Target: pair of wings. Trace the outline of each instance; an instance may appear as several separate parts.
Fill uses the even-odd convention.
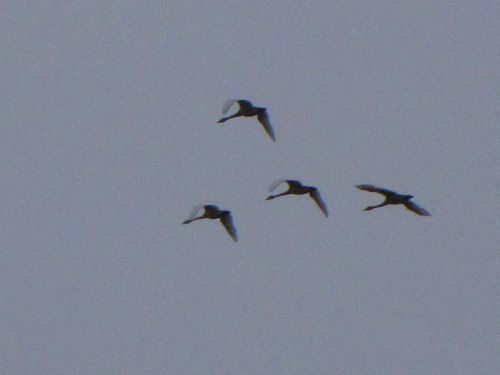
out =
[[[375,186],[367,184],[361,185],[356,185],[357,188],[365,191],[377,193],[385,196],[386,197],[394,196],[400,195],[393,191]],[[407,208],[407,209],[421,216],[432,216],[429,212],[423,208],[419,206],[410,200],[402,204]]]
[[[224,105],[222,110],[223,114],[226,114],[230,108],[234,103],[239,103],[240,111],[245,112],[250,111],[253,107],[252,102],[245,100],[228,100]],[[269,117],[266,110],[257,115],[258,120],[264,128],[264,129],[273,141],[275,141],[275,136],[274,131],[270,123]]]
[[[320,209],[327,218],[328,216],[328,210],[326,205],[324,201],[323,201],[317,188],[313,188],[315,189],[308,193],[310,196]],[[278,186],[284,182],[288,184],[289,189],[299,188],[304,185],[298,180],[276,180],[270,185],[269,191],[274,191]]]

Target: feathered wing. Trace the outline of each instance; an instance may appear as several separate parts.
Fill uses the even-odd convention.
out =
[[[262,125],[267,133],[273,141],[277,140],[275,138],[274,132],[269,120],[269,117],[266,110],[258,115],[258,120]]]
[[[245,113],[248,112],[252,111],[253,107],[253,105],[250,101],[246,100],[240,100],[242,99],[236,101],[238,102],[241,111]]]
[[[385,196],[394,194],[398,194],[390,190],[374,186],[375,185],[363,184],[361,185],[356,185],[357,188],[361,190],[372,192],[373,192],[384,195]]]
[[[293,190],[301,188],[303,186],[301,182],[302,181],[296,180],[286,180],[287,184],[288,184],[290,189]]]
[[[403,204],[407,209],[412,211],[417,214],[423,216],[431,216],[431,215],[428,211],[421,207],[416,204],[410,200]]]
[[[205,205],[203,206],[204,210],[204,214],[202,215],[205,215],[209,217],[212,217],[219,214],[220,210],[216,205],[211,204],[209,205]]]
[[[232,105],[238,101],[239,100],[227,100],[223,106],[222,113],[225,114],[226,114]]]
[[[198,214],[204,206],[202,205],[196,205],[191,211],[189,217],[182,223],[185,224],[190,223],[193,219],[197,217]]]
[[[235,242],[237,241],[237,233],[236,229],[233,224],[232,215],[228,213],[224,215],[219,219],[227,231],[228,233]]]
[[[320,195],[319,190],[316,189],[312,191],[311,190],[310,195],[311,197],[321,210],[326,217],[328,217],[328,211],[327,207],[325,203],[322,199]]]
[[[269,188],[270,193],[271,192],[275,190],[278,186],[284,182],[286,182],[286,180],[277,180],[273,182]]]

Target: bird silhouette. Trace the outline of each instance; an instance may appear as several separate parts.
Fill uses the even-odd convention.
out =
[[[289,195],[300,195],[309,194],[310,196],[318,206],[325,216],[328,217],[328,210],[326,205],[322,199],[320,195],[319,191],[316,187],[303,185],[300,181],[296,180],[278,180],[271,185],[269,189],[270,191],[274,191],[281,183],[286,182],[288,185],[288,190],[279,194],[267,196],[266,200],[270,200],[280,196]]]
[[[225,228],[228,233],[235,242],[237,241],[237,233],[236,229],[233,224],[233,220],[232,218],[231,211],[225,210],[220,210],[217,206],[213,205],[206,205],[202,206],[196,206],[192,211],[189,218],[181,224],[188,224],[195,220],[206,219],[220,219],[220,221]],[[204,211],[202,215],[197,217],[198,213],[203,207]]]
[[[431,214],[427,211],[410,200],[414,197],[411,195],[402,195],[397,193],[393,191],[366,184],[361,185],[355,185],[358,189],[370,192],[374,192],[382,195],[386,198],[382,203],[374,206],[369,206],[364,209],[364,211],[372,210],[372,209],[389,205],[395,205],[400,204],[404,205],[407,209],[421,216],[431,216]]]
[[[268,114],[266,108],[260,107],[254,107],[250,101],[246,100],[228,100],[223,107],[223,114],[227,113],[230,108],[234,103],[238,103],[239,109],[237,112],[230,116],[221,118],[217,123],[222,123],[230,119],[243,116],[244,117],[248,117],[257,116],[258,121],[261,123],[267,133],[273,141],[275,141],[275,137],[273,129],[270,123]]]

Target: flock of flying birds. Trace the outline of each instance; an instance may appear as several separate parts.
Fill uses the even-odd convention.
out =
[[[217,123],[222,123],[230,119],[238,117],[251,117],[256,116],[261,125],[272,140],[275,141],[275,136],[266,108],[260,107],[254,107],[250,101],[246,100],[228,100],[223,107],[223,114],[226,114],[233,104],[238,103],[239,107],[238,111],[232,115],[220,119]],[[382,206],[400,204],[416,214],[423,216],[431,216],[429,212],[411,201],[413,195],[403,195],[387,189],[367,184],[355,185],[358,189],[383,195],[386,199],[380,204],[366,207],[363,211],[368,211]],[[231,215],[231,211],[227,210],[221,210],[214,205],[195,206],[188,219],[181,224],[187,224],[200,219],[219,219],[233,240],[237,242],[237,232]],[[319,191],[316,187],[303,185],[299,180],[277,180],[268,189],[273,192],[277,187],[283,183],[288,184],[288,189],[280,194],[270,195],[265,200],[271,200],[275,198],[287,195],[303,195],[308,194],[327,218],[328,216],[328,209],[321,197]],[[199,216],[197,216],[202,208],[205,211]]]

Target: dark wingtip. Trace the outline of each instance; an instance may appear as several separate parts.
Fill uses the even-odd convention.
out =
[[[186,220],[181,224],[187,224],[191,222],[190,220]]]
[[[222,123],[226,120],[222,118],[223,119],[218,120],[217,123]]]
[[[265,199],[268,200],[270,200],[274,198],[273,196],[269,196]]]

